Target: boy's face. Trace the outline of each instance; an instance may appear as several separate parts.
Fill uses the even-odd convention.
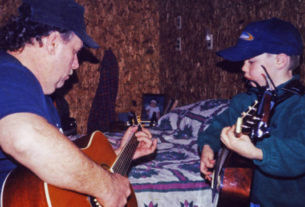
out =
[[[262,54],[249,59],[245,60],[243,65],[242,70],[244,73],[244,77],[249,80],[254,81],[260,85],[261,86],[266,86],[267,82],[266,81],[266,76],[265,72],[262,67],[262,65],[266,68],[267,72],[271,75],[274,67],[274,61],[275,55],[271,54],[264,53]],[[251,82],[252,86],[256,86],[252,83]]]

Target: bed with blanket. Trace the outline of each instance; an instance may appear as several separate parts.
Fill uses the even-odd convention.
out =
[[[179,107],[169,113],[162,116],[158,121],[158,126],[149,129],[154,137],[158,139],[158,145],[156,153],[134,163],[129,173],[129,179],[132,185],[136,195],[139,207],[167,207],[171,206],[188,207],[208,207],[212,206],[211,201],[211,193],[210,186],[206,183],[200,174],[199,165],[200,158],[198,153],[197,144],[197,137],[198,131],[206,129],[213,117],[221,113],[227,108],[228,100],[217,100],[209,99],[185,106]],[[123,133],[115,132],[105,133],[114,148],[118,146]]]

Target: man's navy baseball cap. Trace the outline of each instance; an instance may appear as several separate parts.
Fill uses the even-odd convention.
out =
[[[30,15],[29,17],[31,21],[48,25],[53,26],[70,31],[72,31],[83,41],[85,46],[93,48],[99,48],[99,46],[86,32],[86,26],[84,20],[84,8],[73,0],[23,0],[23,3],[19,9],[20,13],[20,8],[26,4],[26,5],[30,7]]]
[[[277,54],[283,53],[290,56],[297,55],[301,55],[303,48],[303,44],[301,36],[297,29],[290,23],[276,18],[251,23],[243,30],[235,46],[222,50],[217,52],[217,54],[227,60],[232,61],[242,61],[259,55],[264,53]]]

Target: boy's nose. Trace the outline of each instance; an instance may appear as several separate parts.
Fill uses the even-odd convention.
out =
[[[244,63],[242,67],[243,68],[241,68],[244,73],[246,71],[246,67]]]
[[[244,61],[242,68],[241,68],[243,72],[246,72],[247,68],[248,70],[248,65],[247,61]]]

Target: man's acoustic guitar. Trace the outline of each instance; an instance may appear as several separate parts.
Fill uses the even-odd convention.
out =
[[[81,194],[71,191],[58,188],[47,183],[41,180],[29,170],[23,167],[18,167],[9,174],[6,180],[2,191],[1,200],[1,207],[18,207],[16,206],[28,207],[97,207],[101,206],[93,197]],[[121,153],[117,156],[107,138],[101,132],[97,131],[90,136],[86,136],[78,139],[75,142],[88,157],[100,165],[115,173],[118,173],[122,175],[127,176],[133,155],[137,147],[138,142],[134,135],[125,146]],[[132,193],[128,200],[127,207],[137,207],[137,203],[135,195],[132,189]]]

